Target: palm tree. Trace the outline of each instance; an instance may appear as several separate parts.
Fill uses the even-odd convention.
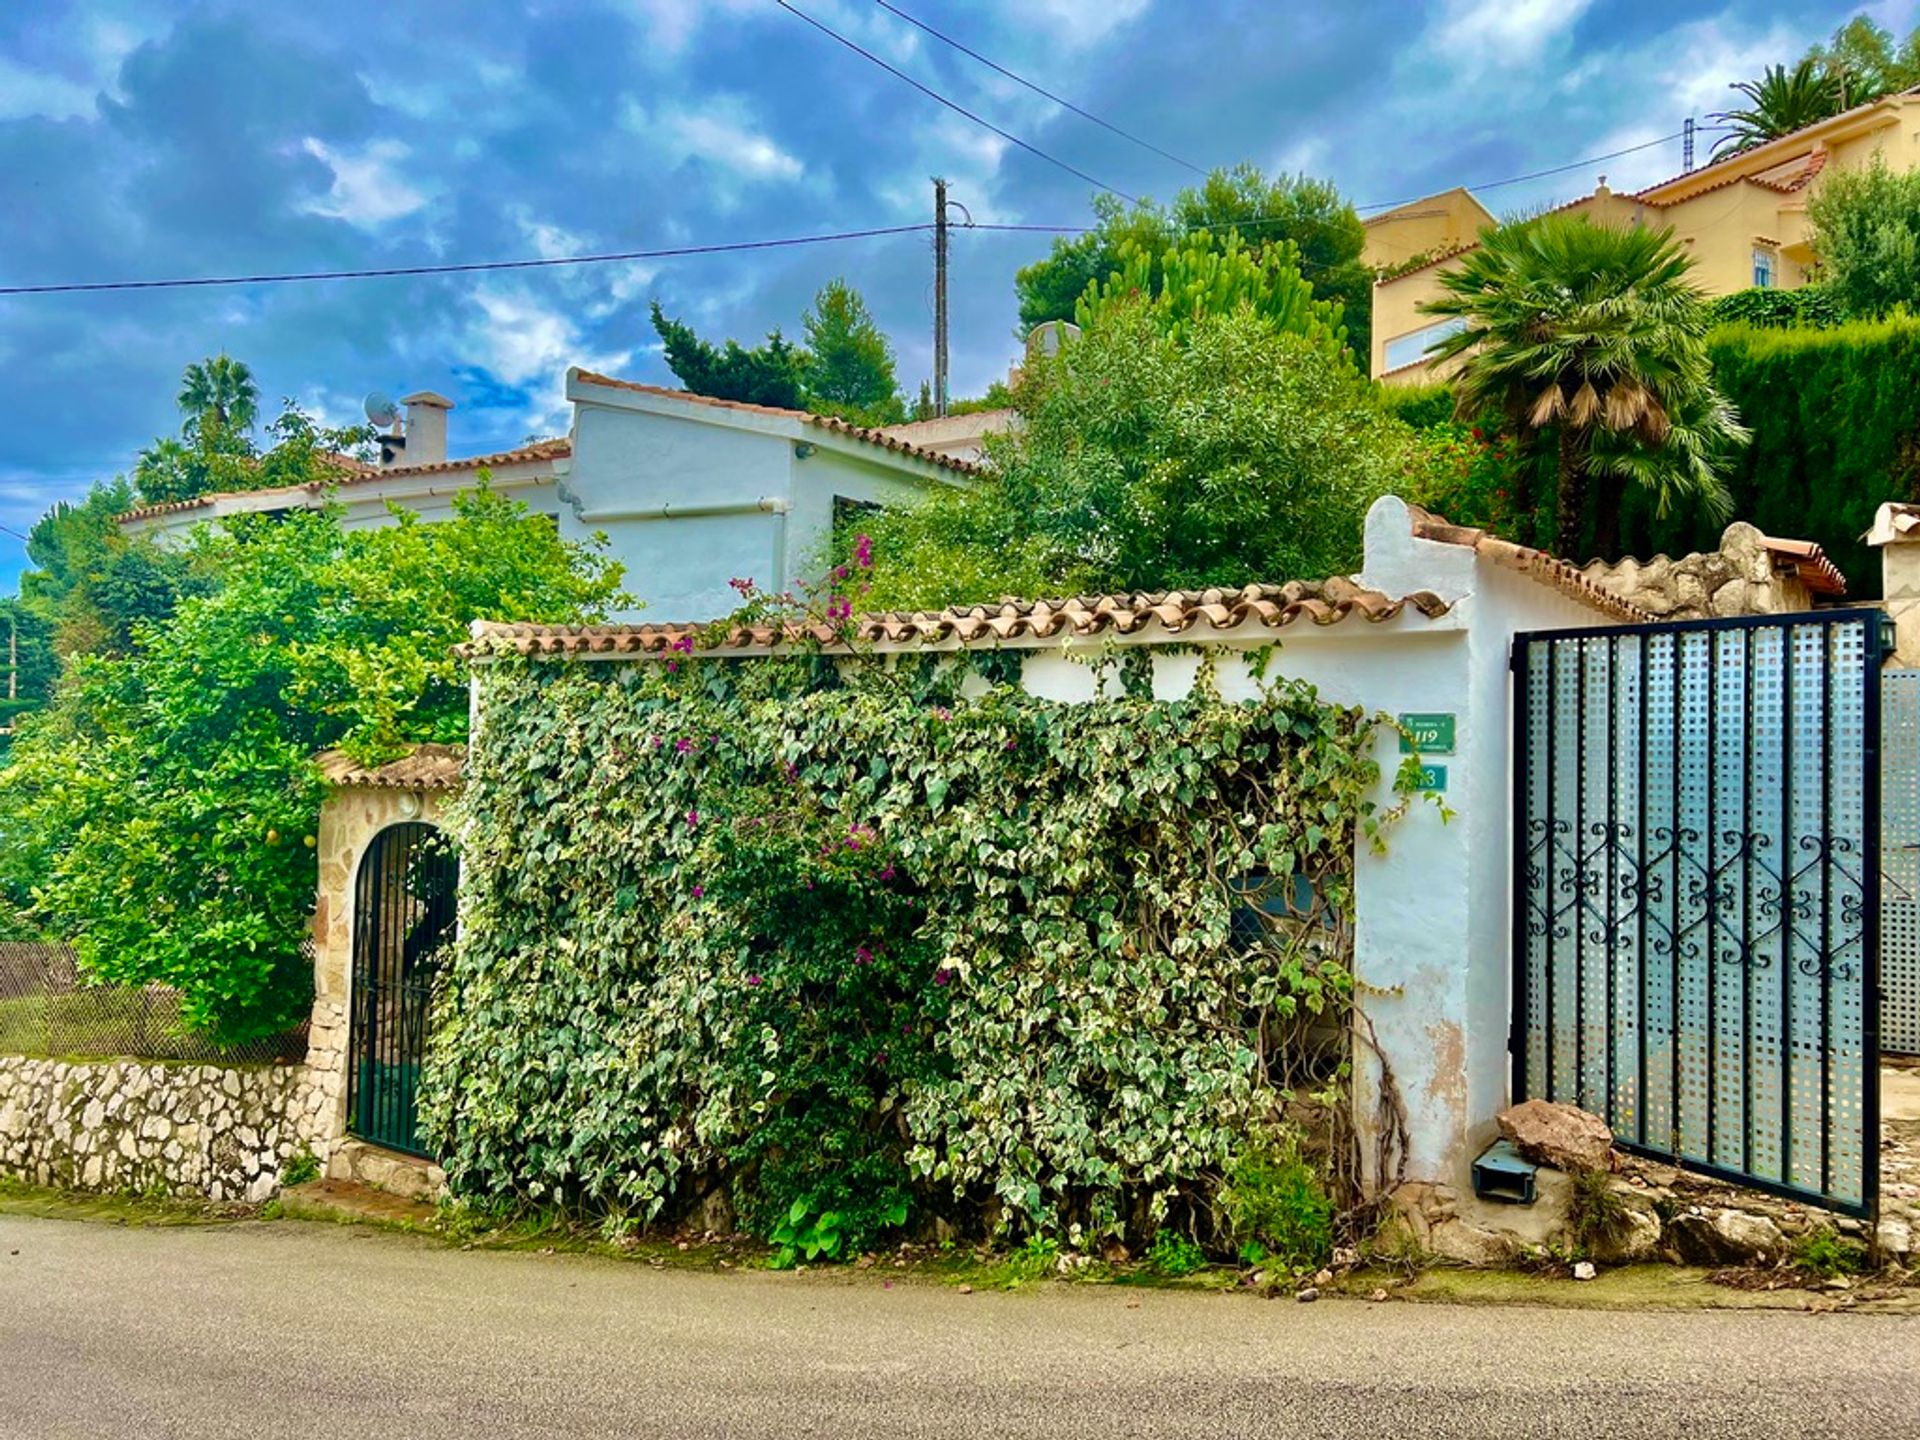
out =
[[[1558,451],[1557,548],[1564,557],[1574,555],[1592,483],[1596,548],[1610,558],[1617,547],[1621,502],[1628,482],[1651,490],[1660,516],[1684,498],[1722,516],[1730,504],[1718,471],[1728,449],[1745,441],[1748,433],[1714,386],[1704,340],[1710,319],[1704,296],[1689,280],[1691,260],[1669,231],[1599,225],[1580,215],[1553,215],[1482,232],[1480,245],[1438,278],[1445,294],[1422,309],[1460,324],[1430,351],[1439,361],[1459,360],[1453,381],[1457,411],[1472,419],[1497,408],[1521,434],[1554,435]]]
[[[1842,90],[1840,74],[1809,57],[1799,62],[1791,71],[1781,65],[1768,66],[1759,81],[1742,81],[1730,87],[1747,97],[1750,107],[1712,114],[1709,118],[1733,127],[1714,147],[1715,160],[1741,153],[1841,112]]]
[[[179,408],[188,416],[189,428],[211,414],[219,429],[243,432],[251,430],[257,415],[258,392],[249,367],[223,354],[186,366],[178,399]]]

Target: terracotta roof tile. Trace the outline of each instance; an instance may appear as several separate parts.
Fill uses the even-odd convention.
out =
[[[979,474],[980,466],[912,443],[877,429],[859,426],[838,417],[821,415],[804,411],[715,398],[686,391],[615,378],[584,370],[573,372],[579,381],[594,386],[625,390],[690,403],[706,407],[792,420],[877,446],[883,449],[965,474]]]
[[[136,508],[117,516],[117,524],[212,506],[218,500],[256,494],[317,494],[326,490],[413,476],[460,472],[564,458],[571,454],[571,440],[563,437],[541,441],[507,451],[410,466],[374,467],[344,455],[332,454],[327,458],[335,463],[336,474],[331,479],[310,481],[291,487],[275,487],[269,490],[214,492],[191,499]]]
[[[1606,615],[1626,622],[1646,622],[1657,617],[1608,592],[1587,578],[1579,568],[1549,553],[1495,536],[1482,529],[1456,525],[1415,506],[1408,506],[1413,518],[1413,533],[1416,538],[1464,546],[1499,565],[1535,579]]]
[[[460,785],[465,756],[464,746],[421,744],[401,758],[377,767],[365,767],[338,750],[328,750],[317,757],[323,775],[330,785],[413,790],[455,789]]]
[[[1319,582],[1026,601],[1020,600],[909,613],[885,612],[854,617],[856,642],[895,646],[955,642],[965,647],[1018,640],[1134,634],[1156,627],[1164,634],[1233,630],[1251,622],[1275,630],[1304,620],[1318,626],[1333,625],[1355,615],[1374,624],[1390,621],[1407,609],[1431,619],[1447,613],[1450,604],[1425,590],[1398,599],[1339,577]],[[771,626],[735,628],[720,645],[704,643],[708,627],[693,625],[558,626],[477,622],[470,642],[458,648],[469,659],[507,652],[531,656],[601,655],[666,656],[690,638],[712,652],[763,653],[797,642],[835,643],[835,630],[825,625],[780,629]]]
[[[1816,542],[1765,536],[1761,545],[1781,564],[1795,570],[1799,579],[1811,593],[1836,596],[1845,594],[1847,583],[1844,574]]]

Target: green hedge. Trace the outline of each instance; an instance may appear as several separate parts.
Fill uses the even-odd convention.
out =
[[[1861,540],[1883,501],[1920,499],[1920,320],[1903,319],[1823,328],[1728,325],[1711,332],[1709,346],[1717,382],[1753,433],[1753,440],[1736,457],[1727,478],[1736,516],[1772,535],[1816,540],[1847,575],[1853,598],[1873,598],[1881,592],[1878,558]],[[1722,523],[1692,510],[1658,518],[1642,494],[1629,490],[1622,520],[1622,553],[1676,555],[1717,547]],[[1427,389],[1386,402],[1414,424],[1442,409],[1439,395]],[[1442,475],[1427,502],[1442,513],[1473,512],[1478,494],[1450,495],[1451,473]],[[1551,485],[1536,483],[1533,492],[1551,506]]]

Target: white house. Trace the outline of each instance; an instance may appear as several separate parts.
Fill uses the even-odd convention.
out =
[[[580,540],[601,532],[650,619],[696,622],[729,614],[739,602],[728,581],[744,577],[777,591],[809,578],[823,565],[836,518],[855,525],[860,508],[910,501],[933,487],[965,483],[978,467],[969,458],[830,417],[709,398],[574,369],[566,377],[574,418],[569,435],[491,454],[448,459],[446,417],[454,402],[426,391],[407,397],[405,433],[382,438],[383,463],[374,467],[340,456],[330,481],[256,491],[221,493],[133,510],[119,519],[126,532],[178,539],[196,524],[233,515],[341,504],[347,527],[391,524],[391,504],[432,519],[449,517],[453,498],[487,468],[495,488],[554,518],[564,536]]]

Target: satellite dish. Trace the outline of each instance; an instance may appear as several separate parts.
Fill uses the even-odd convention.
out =
[[[363,403],[365,413],[370,423],[377,427],[389,427],[399,423],[400,411],[394,400],[383,391],[376,390],[367,394]]]

